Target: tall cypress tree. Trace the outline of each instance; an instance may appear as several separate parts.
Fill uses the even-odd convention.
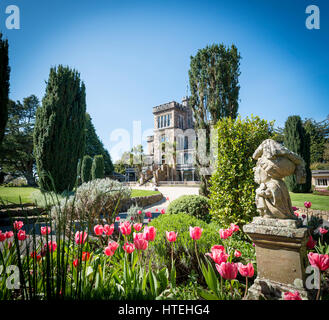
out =
[[[83,156],[85,148],[85,114],[86,110],[85,93],[85,85],[80,79],[80,74],[75,70],[61,65],[50,69],[49,79],[47,83],[46,92],[42,102],[42,107],[37,109],[34,132],[34,155],[35,155],[40,187],[44,190],[53,190],[59,192],[66,190],[70,190],[74,187],[77,174],[77,166],[78,162]],[[53,179],[54,187],[52,183],[48,175]]]
[[[298,193],[305,192],[310,192],[311,186],[311,181],[310,158],[310,139],[309,134],[307,134],[303,126],[300,116],[289,116],[285,124],[284,133],[284,145],[290,150],[296,153],[302,157],[305,161],[306,175],[306,183],[301,185],[297,184],[295,175],[289,176],[285,180],[290,191]]]
[[[103,179],[104,177],[104,159],[102,155],[96,155],[93,160],[91,172],[92,174],[92,179]]]
[[[8,45],[8,41],[2,39],[2,33],[0,33],[0,146],[4,137],[5,129],[7,123],[8,117],[9,90],[10,71],[9,62],[8,50],[9,46]]]
[[[81,167],[81,181],[84,183],[88,182],[91,180],[92,180],[92,171],[93,158],[88,155],[84,155]]]

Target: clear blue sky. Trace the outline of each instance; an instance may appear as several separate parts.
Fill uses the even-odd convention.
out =
[[[302,118],[311,117],[319,121],[325,119],[329,112],[329,1],[311,0],[271,0],[189,1],[155,0],[150,1],[72,0],[0,0],[0,29],[10,41],[11,87],[10,98],[18,101],[34,93],[42,100],[50,67],[59,64],[69,65],[79,71],[87,89],[87,110],[91,115],[98,134],[109,151],[118,142],[110,141],[111,132],[116,129],[132,130],[132,121],[142,120],[142,131],[153,127],[152,107],[173,100],[180,101],[186,93],[190,56],[196,54],[197,50],[213,43],[236,44],[242,56],[240,81],[241,87],[239,112],[243,117],[253,114],[269,120],[276,120],[277,125],[282,126],[289,115],[299,114]],[[21,30],[7,30],[5,26],[5,7],[14,4],[21,10]],[[305,27],[306,7],[312,3],[320,7],[320,30],[309,30]]]

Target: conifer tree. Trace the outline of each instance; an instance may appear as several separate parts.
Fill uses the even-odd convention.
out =
[[[104,177],[104,159],[102,155],[96,155],[93,160],[92,167],[92,179],[103,179]]]
[[[57,192],[62,192],[65,190],[72,190],[75,184],[77,173],[77,166],[78,162],[83,156],[85,148],[85,115],[86,111],[85,92],[85,85],[80,79],[80,74],[75,70],[61,65],[50,69],[49,79],[47,83],[46,92],[42,102],[42,106],[37,109],[34,132],[34,152],[39,180],[39,184],[42,189],[48,191],[53,190]]]
[[[88,155],[87,155],[83,157],[83,159],[81,169],[81,179],[83,183],[89,182],[92,178],[91,171],[92,170],[93,158]]]

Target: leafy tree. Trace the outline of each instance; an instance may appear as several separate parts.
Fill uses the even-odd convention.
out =
[[[62,192],[65,190],[73,189],[76,180],[78,160],[83,157],[85,148],[85,115],[86,111],[85,90],[85,85],[80,79],[80,74],[75,70],[61,65],[50,69],[49,79],[47,83],[46,92],[42,102],[42,107],[37,108],[34,132],[34,155],[35,155],[40,187],[44,190],[52,190],[54,185],[55,191]],[[49,177],[49,176],[53,179],[53,185]]]
[[[92,174],[92,179],[103,179],[104,177],[104,159],[102,155],[96,155],[93,160],[91,172]]]
[[[216,164],[216,168],[210,179],[210,204],[211,208],[210,213],[215,221],[222,225],[227,226],[231,223],[237,223],[240,225],[250,222],[257,213],[255,202],[255,194],[256,186],[253,169],[257,163],[252,157],[254,152],[263,141],[271,136],[273,128],[273,122],[270,123],[257,117],[247,118],[243,120],[240,117],[235,120],[231,118],[220,119],[215,127],[218,136],[214,139],[212,147],[219,149],[215,160]]]
[[[309,134],[305,130],[301,118],[298,116],[290,116],[285,123],[284,134],[284,145],[290,150],[296,153],[302,157],[305,161],[306,175],[306,183],[301,185],[297,184],[296,177],[295,175],[290,176],[285,178],[286,183],[288,187],[291,192],[301,193],[310,192],[311,188],[311,181],[310,158],[310,138]]]
[[[104,172],[105,176],[110,176],[113,174],[114,168],[111,157],[108,151],[105,149],[103,144],[99,138],[97,134],[91,118],[89,114],[87,112],[86,114],[86,147],[85,154],[90,156],[93,157],[97,155],[102,155],[104,160]]]
[[[236,47],[233,45],[227,48],[222,44],[218,45],[214,44],[198,51],[196,55],[191,57],[189,76],[191,95],[189,103],[193,111],[196,129],[205,129],[207,138],[206,145],[206,151],[210,152],[210,132],[211,124],[215,124],[218,120],[227,117],[234,119],[237,117],[238,110],[239,92],[240,88],[238,79],[240,74],[240,55]],[[208,195],[208,176],[200,174],[201,162],[197,153],[196,160],[197,168],[202,181],[202,189],[204,195]]]
[[[120,159],[121,160],[117,160],[114,165],[114,171],[123,175],[125,175],[126,171],[127,165],[125,162]]]
[[[14,176],[24,176],[26,179],[29,186],[36,186],[35,177],[35,161],[33,153],[33,133],[36,109],[39,105],[39,100],[35,95],[31,95],[23,100],[23,105],[20,101],[15,102],[10,100],[8,106],[8,112],[9,116],[5,135],[2,146],[0,148],[0,159],[3,171],[11,174]]]
[[[9,85],[10,75],[9,59],[8,52],[8,48],[9,48],[7,40],[2,39],[2,33],[0,33],[0,146],[4,137],[6,124],[8,119],[8,111],[9,91],[10,83]]]

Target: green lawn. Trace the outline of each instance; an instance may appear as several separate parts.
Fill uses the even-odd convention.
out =
[[[132,189],[132,193],[131,196],[132,198],[137,197],[143,197],[157,194],[161,194],[160,193],[159,191],[146,190],[142,190]]]
[[[26,203],[30,203],[32,202],[31,195],[33,192],[39,190],[35,188],[25,187],[0,187],[0,199],[6,203],[6,201],[10,201],[8,202],[11,203],[20,204],[20,198],[18,197],[21,197],[22,204]]]
[[[328,211],[329,211],[329,196],[299,193],[290,193],[291,198],[293,206],[295,206],[299,208],[303,208],[304,206],[304,202],[309,200],[312,204],[311,210],[312,209]]]

